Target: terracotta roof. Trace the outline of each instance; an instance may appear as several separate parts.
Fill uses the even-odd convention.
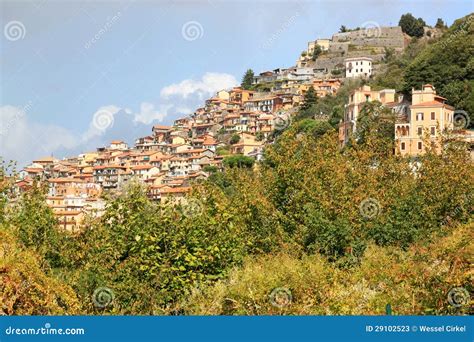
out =
[[[454,109],[455,108],[444,103],[437,101],[429,101],[425,102],[419,103],[415,105],[411,105],[410,108],[425,107],[445,107],[450,109]]]
[[[161,188],[160,193],[185,193],[190,191],[192,189],[189,187],[178,187],[174,188],[162,189]]]
[[[130,169],[135,170],[147,170],[152,168],[155,166],[147,165],[136,165],[138,166],[134,166]]]
[[[115,165],[97,165],[93,167],[94,170],[99,169],[115,168],[119,168],[123,169],[127,168],[125,166]]]
[[[172,126],[156,125],[155,126],[154,124],[153,129],[162,130],[172,130]]]
[[[48,179],[48,182],[53,183],[84,183],[84,180],[80,179],[70,178],[52,178]]]
[[[50,162],[54,162],[55,160],[55,158],[53,157],[44,157],[42,158],[41,158],[33,160],[33,163]]]
[[[24,171],[31,173],[38,173],[43,171],[43,169],[41,168],[24,168]]]

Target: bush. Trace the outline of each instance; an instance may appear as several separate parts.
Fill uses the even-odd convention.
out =
[[[456,228],[450,235],[429,245],[416,245],[406,252],[396,248],[386,249],[370,245],[365,252],[361,264],[349,269],[340,269],[329,263],[318,255],[305,255],[300,258],[287,254],[271,255],[247,259],[243,268],[234,270],[229,276],[228,280],[219,281],[216,285],[194,291],[188,301],[182,304],[185,313],[197,315],[384,315],[386,305],[390,303],[394,314],[405,315],[469,313],[469,302],[459,309],[449,304],[448,293],[453,287],[463,287],[468,291],[472,291],[469,256],[474,245],[470,231],[474,226],[470,224]],[[456,258],[456,264],[451,263]]]
[[[239,142],[240,140],[240,136],[238,134],[234,134],[234,136],[233,134],[230,140],[230,144],[233,145]]]
[[[232,155],[224,158],[223,162],[223,166],[232,168],[236,167],[241,168],[252,168],[254,164],[255,160],[252,158],[247,156],[239,155]]]

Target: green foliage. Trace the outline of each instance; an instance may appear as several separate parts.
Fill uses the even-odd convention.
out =
[[[57,267],[61,265],[63,257],[60,251],[60,247],[68,236],[68,232],[61,232],[57,221],[51,209],[46,202],[46,193],[47,189],[34,181],[32,188],[23,194],[16,206],[11,218],[11,223],[17,231],[17,235],[22,244],[26,247],[30,247],[40,254],[51,267]]]
[[[447,27],[442,18],[438,18],[435,25],[435,28],[441,29],[445,29]]]
[[[244,168],[252,168],[254,164],[255,160],[252,158],[247,156],[239,155],[232,155],[225,157],[223,161],[223,165],[226,167],[235,168],[233,167]]]
[[[408,93],[412,87],[419,88],[421,84],[429,83],[434,85],[438,93],[442,96],[448,98],[449,103],[453,105],[456,109],[466,110],[471,116],[471,122],[474,122],[474,57],[474,15],[469,16],[458,20],[449,28],[447,33],[437,42],[428,46],[422,51],[406,69],[405,74],[405,81],[403,87],[404,91]]]
[[[71,283],[76,284],[78,293],[88,311],[96,313],[102,312],[94,307],[91,297],[96,288],[109,287],[115,294],[114,304],[104,310],[111,313],[132,314],[170,313],[174,304],[192,288],[223,277],[227,269],[240,262],[247,247],[247,242],[241,232],[242,227],[234,215],[222,210],[229,204],[216,197],[219,193],[211,189],[205,193],[189,199],[176,206],[171,204],[156,205],[148,200],[144,190],[138,184],[131,184],[123,195],[110,199],[105,213],[100,220],[87,229],[80,238],[85,241],[86,250],[80,263],[82,266],[70,273],[67,277]]]
[[[188,301],[182,305],[186,313],[196,315],[379,315],[385,314],[385,306],[389,302],[395,315],[434,315],[469,314],[469,303],[459,308],[450,306],[447,299],[448,292],[455,286],[463,287],[468,291],[472,291],[472,283],[470,277],[470,258],[474,246],[472,238],[473,224],[459,227],[446,237],[427,245],[416,245],[406,251],[395,248],[388,249],[370,245],[363,254],[363,261],[358,265],[349,269],[340,269],[329,263],[318,255],[305,255],[301,257],[283,253],[247,259],[243,267],[232,272],[228,281],[220,281],[213,286],[193,293]],[[286,295],[286,301],[276,302],[272,294],[279,290]]]
[[[402,31],[410,36],[415,37],[422,37],[424,34],[424,27],[426,24],[422,18],[420,18],[416,19],[411,13],[407,13],[407,14],[402,15],[399,22],[399,26],[401,27]]]
[[[215,166],[211,165],[207,165],[203,167],[203,171],[205,172],[212,173],[218,172],[219,169]]]
[[[217,155],[220,156],[224,156],[229,154],[230,152],[228,147],[227,147],[219,146],[221,147],[217,147],[216,152]]]
[[[230,139],[230,144],[232,145],[237,144],[240,140],[240,135],[236,134],[234,134]]]
[[[374,139],[377,141],[377,147],[380,152],[390,154],[388,153],[393,153],[393,142],[395,138],[394,134],[395,128],[395,122],[396,118],[394,113],[388,108],[384,106],[378,101],[374,101],[372,102],[364,103],[357,118],[357,126],[356,136],[360,145],[365,144],[369,142],[369,140]]]
[[[254,73],[252,69],[248,69],[244,75],[242,80],[241,87],[244,89],[248,90],[252,88],[252,86],[254,79]]]
[[[315,45],[312,55],[312,60],[315,61],[316,61],[316,60],[321,54],[323,52],[321,47],[319,45]]]
[[[0,240],[0,310],[7,314],[381,314],[390,302],[395,314],[467,314],[466,308],[456,309],[447,305],[446,294],[452,286],[462,286],[472,291],[469,260],[472,256],[472,225],[474,206],[472,163],[464,145],[441,133],[434,142],[427,141],[428,151],[415,159],[393,155],[394,114],[376,102],[366,103],[359,114],[355,138],[344,149],[339,146],[337,128],[350,92],[362,84],[360,80],[347,80],[336,95],[318,99],[312,87],[306,94],[304,103],[291,126],[279,135],[264,149],[264,162],[254,165],[255,159],[241,155],[229,155],[229,148],[219,147],[216,154],[225,156],[223,173],[210,165],[204,170],[211,173],[207,181],[193,185],[193,192],[181,200],[158,203],[149,200],[143,187],[133,182],[120,193],[106,195],[106,211],[100,218],[87,218],[82,232],[73,236],[61,230],[45,200],[45,189],[36,184],[17,199],[12,191],[13,177],[4,163],[0,175]],[[455,22],[437,43],[414,38],[402,56],[385,50],[387,69],[370,82],[374,88],[390,87],[407,91],[429,81],[456,107],[474,114],[473,81],[474,60],[472,21],[469,17]],[[286,287],[292,295],[290,305],[278,307],[269,302],[272,290]],[[93,293],[104,286],[114,293],[114,300],[103,309],[94,304]],[[246,72],[247,87],[252,85],[253,72]]]
[[[339,31],[339,33],[343,33],[348,32],[348,30],[346,26],[345,25],[341,25]]]
[[[8,198],[12,196],[11,191],[16,175],[15,163],[11,161],[6,163],[0,156],[0,224],[4,223],[6,219],[6,214],[8,207]]]
[[[41,264],[42,257],[36,253],[24,249],[23,245],[8,228],[2,225],[0,229],[0,279],[0,315],[63,315],[67,314],[72,315],[80,313],[80,304],[72,288],[60,280],[50,274]]]
[[[315,137],[319,137],[322,136],[329,131],[332,131],[334,128],[329,122],[325,121],[320,121],[309,119],[305,119],[295,123],[294,128],[298,133],[303,133],[311,135]]]
[[[317,103],[318,100],[317,95],[313,86],[311,85],[307,91],[306,92],[304,96],[303,104],[302,104],[300,109],[303,111],[307,110]]]

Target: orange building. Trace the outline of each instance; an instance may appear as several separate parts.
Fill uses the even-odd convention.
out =
[[[409,114],[401,120],[395,126],[395,134],[397,141],[397,152],[403,155],[416,155],[424,152],[426,140],[434,140],[440,132],[454,129],[453,120],[454,108],[445,103],[446,99],[437,95],[434,86],[427,84],[422,87],[422,90],[412,90],[412,105],[411,103]]]

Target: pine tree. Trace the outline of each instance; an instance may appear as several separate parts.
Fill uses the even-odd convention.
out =
[[[306,110],[310,108],[317,103],[317,95],[313,86],[312,87],[311,85],[305,94],[303,103],[301,106],[301,110]]]
[[[253,83],[254,77],[254,73],[252,69],[248,69],[243,77],[242,82],[241,84],[242,88],[247,90],[251,88]]]

